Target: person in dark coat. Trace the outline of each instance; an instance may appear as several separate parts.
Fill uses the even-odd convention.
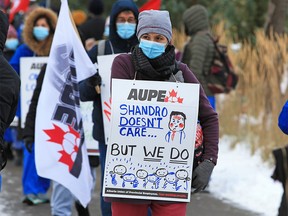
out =
[[[136,5],[133,1],[129,0],[117,0],[113,5],[110,15],[110,31],[109,38],[105,40],[105,44],[104,55],[114,54],[119,53],[126,53],[130,52],[131,48],[137,44],[138,44],[138,40],[135,34],[138,17],[138,9]],[[103,184],[103,176],[105,164],[106,154],[107,147],[105,143],[102,110],[101,100],[101,96],[95,90],[96,85],[100,84],[98,76],[94,76],[87,79],[80,83],[79,89],[80,91],[80,99],[83,101],[93,101],[93,109],[92,113],[93,125],[93,138],[99,142],[100,159],[101,171],[101,181]],[[101,197],[101,210],[103,216],[108,216],[112,215],[111,211],[111,207],[110,203],[104,201],[101,191],[100,195]],[[88,53],[90,58],[93,63],[97,62],[98,50],[98,45],[95,45]],[[120,33],[118,24],[124,24],[130,27],[134,28],[131,35],[127,34],[124,30]]]
[[[0,24],[1,22],[0,29],[0,171],[5,167],[7,160],[6,150],[3,142],[3,138],[5,131],[9,126],[15,117],[20,90],[20,79],[18,75],[15,71],[9,64],[5,58],[3,54],[3,50],[5,45],[9,24],[7,14],[0,10]],[[0,189],[1,187],[1,174],[0,176]]]
[[[202,85],[207,96],[213,108],[216,109],[215,98],[214,94],[210,91],[207,85],[207,81],[204,75],[209,72],[215,52],[214,44],[211,38],[208,34],[212,35],[211,32],[208,18],[208,14],[207,10],[204,6],[200,5],[193,5],[183,13],[183,20],[186,34],[191,38],[186,45],[185,45],[182,58],[182,62],[188,65]]]
[[[103,0],[90,0],[89,2],[88,9],[90,13],[90,15],[86,21],[82,24],[80,25],[78,29],[81,34],[82,36],[83,34],[83,40],[85,41],[88,39],[101,40],[103,36],[105,25],[105,20],[102,16],[104,9],[104,5],[102,1]]]
[[[119,79],[156,81],[163,82],[172,82],[199,83],[193,72],[184,64],[179,61],[176,65],[175,48],[171,43],[172,33],[172,28],[169,13],[168,11],[149,10],[143,11],[139,14],[139,21],[136,34],[140,43],[133,48],[130,54],[121,54],[115,57],[112,66],[111,78]],[[219,127],[218,116],[210,104],[208,99],[201,85],[200,84],[199,101],[199,109],[198,118],[202,123],[204,142],[204,150],[201,162],[193,171],[192,186],[195,190],[194,193],[201,191],[206,187],[218,158]],[[186,215],[186,203],[180,202],[164,202],[160,200],[148,200],[117,198],[107,198],[106,199],[112,202],[112,206],[113,216],[121,216],[125,210],[127,216],[135,216],[133,215],[143,216],[147,215],[148,208],[152,208],[152,215],[162,216],[167,215],[173,215],[182,216]]]

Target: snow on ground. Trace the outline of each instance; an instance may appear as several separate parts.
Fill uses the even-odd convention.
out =
[[[242,208],[249,210],[264,216],[276,216],[278,212],[278,208],[280,204],[283,191],[282,185],[278,182],[274,181],[271,177],[274,169],[274,165],[270,165],[267,163],[263,162],[259,154],[251,155],[248,144],[243,143],[237,144],[235,148],[230,148],[231,138],[227,137],[224,137],[220,140],[219,147],[218,163],[213,172],[209,186],[209,190],[214,196],[224,200],[227,200]]]

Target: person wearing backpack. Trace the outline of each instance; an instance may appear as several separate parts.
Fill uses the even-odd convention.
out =
[[[213,108],[216,109],[216,105],[215,96],[208,87],[207,80],[205,74],[208,74],[215,54],[215,47],[210,35],[211,35],[210,27],[208,17],[208,13],[205,7],[201,5],[193,5],[183,13],[183,21],[185,29],[185,33],[190,37],[190,39],[185,46],[182,58],[182,62],[188,65],[188,66],[193,72],[203,87],[206,94]]]
[[[130,0],[118,0],[113,4],[110,16],[109,35],[107,40],[102,40],[89,51],[88,54],[93,63],[97,62],[97,55],[107,55],[121,53],[126,53],[130,52],[131,48],[137,44],[138,44],[138,40],[135,34],[138,21],[138,16],[139,12],[135,3]],[[101,187],[103,184],[103,177],[105,165],[107,147],[105,143],[101,99],[101,95],[95,91],[95,86],[101,86],[101,78],[98,73],[97,74],[81,82],[79,86],[80,94],[80,101],[93,101],[93,106],[92,117],[94,125],[93,126],[93,138],[99,142],[101,173]],[[112,216],[111,205],[109,202],[105,202],[102,196],[102,186],[100,195],[101,197],[101,211],[103,216]]]

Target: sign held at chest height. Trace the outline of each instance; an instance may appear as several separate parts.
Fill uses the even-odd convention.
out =
[[[198,113],[199,95],[199,84],[194,84],[174,83],[150,81],[136,81],[112,79],[112,112],[110,138],[108,145],[107,156],[104,178],[104,185],[103,196],[110,197],[115,197],[171,201],[190,202],[190,194],[194,146]]]

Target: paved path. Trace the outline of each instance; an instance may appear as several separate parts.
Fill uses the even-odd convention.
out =
[[[18,167],[14,166],[13,162],[9,161],[5,169],[2,173],[3,179],[2,187],[2,191],[0,194],[0,216],[50,216],[50,204],[42,204],[35,206],[30,206],[21,203],[22,196],[21,177],[22,167]],[[257,216],[257,214],[236,207],[226,201],[219,200],[208,193],[200,193],[192,196],[191,201],[188,205],[187,216]],[[99,178],[97,178],[96,192],[93,195],[92,203],[89,205],[91,216],[101,216],[100,212],[99,195]],[[100,167],[97,170],[97,175],[100,176]],[[76,210],[73,210],[73,216],[77,216]]]

